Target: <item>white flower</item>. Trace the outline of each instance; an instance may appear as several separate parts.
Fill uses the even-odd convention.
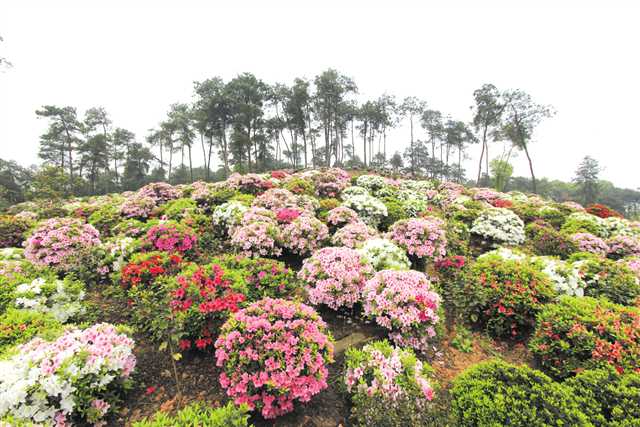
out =
[[[491,241],[495,244],[520,245],[525,241],[524,223],[518,216],[511,211],[505,208],[491,208],[482,212],[478,218],[474,221],[471,232]]]

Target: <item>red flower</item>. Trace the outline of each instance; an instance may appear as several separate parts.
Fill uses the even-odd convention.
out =
[[[179,346],[181,350],[187,350],[191,348],[191,341],[189,340],[183,339],[179,341]]]
[[[151,386],[147,387],[145,394],[149,395],[155,392],[156,391],[156,387],[154,386]]]

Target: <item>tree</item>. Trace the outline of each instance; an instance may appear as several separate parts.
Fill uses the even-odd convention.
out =
[[[495,86],[491,84],[484,84],[481,88],[474,91],[473,96],[476,104],[472,108],[474,113],[473,120],[473,125],[476,131],[481,135],[480,140],[482,144],[482,149],[479,161],[478,173],[476,185],[480,185],[483,157],[486,165],[486,173],[489,174],[489,162],[488,139],[493,136],[500,125],[501,119],[505,106],[501,98],[501,94]]]
[[[410,164],[409,166],[412,176],[415,176],[416,169],[414,139],[414,119],[417,117],[422,117],[426,109],[427,105],[426,101],[421,100],[416,97],[411,96],[404,99],[399,107],[399,110],[402,117],[408,117],[410,125],[410,145],[408,151],[410,159]]]
[[[435,178],[438,173],[436,169],[442,169],[436,166],[442,163],[442,159],[437,163],[435,154],[437,142],[442,141],[445,135],[443,121],[442,113],[439,111],[431,109],[427,109],[422,112],[421,119],[421,125],[427,133],[429,142],[431,146],[431,158],[430,162],[425,161],[425,164],[429,164],[427,171],[430,172],[432,178]],[[426,150],[426,155],[429,156],[429,151],[425,144],[423,151]]]
[[[114,168],[115,180],[116,185],[120,185],[119,168],[120,164],[119,162],[125,159],[125,155],[130,144],[134,142],[135,138],[135,134],[132,132],[126,129],[118,127],[112,132],[111,136],[110,153]]]
[[[29,189],[26,196],[30,199],[39,199],[51,201],[55,201],[67,198],[74,194],[74,189],[78,187],[77,179],[72,179],[62,168],[46,165],[35,173]]]
[[[51,105],[45,105],[42,109],[36,111],[36,116],[50,119],[48,131],[41,138],[39,155],[47,162],[52,162],[52,153],[57,152],[59,156],[59,167],[64,168],[66,163],[69,173],[70,178],[73,179],[75,168],[73,158],[73,153],[76,149],[80,140],[78,135],[82,127],[77,117],[77,113],[75,107],[59,107]]]
[[[396,151],[390,159],[390,164],[393,170],[396,175],[399,171],[399,170],[403,168],[404,164],[402,157],[399,152]]]
[[[494,186],[497,191],[503,192],[505,189],[509,180],[513,173],[513,167],[508,161],[496,158],[490,161],[490,168]]]
[[[135,190],[147,183],[147,177],[150,167],[150,163],[154,158],[150,150],[140,143],[132,142],[127,147],[123,177],[123,187],[127,190]]]
[[[579,165],[572,182],[576,184],[579,190],[581,201],[584,205],[590,205],[595,202],[599,192],[599,174],[602,170],[597,160],[587,155],[583,159]]]
[[[552,117],[555,113],[551,106],[534,103],[530,95],[520,90],[509,90],[503,94],[505,105],[503,124],[501,130],[501,134],[505,137],[517,148],[525,152],[529,164],[534,194],[536,191],[536,180],[533,169],[532,162],[529,152],[529,145],[532,139],[534,130],[539,123],[545,118]]]

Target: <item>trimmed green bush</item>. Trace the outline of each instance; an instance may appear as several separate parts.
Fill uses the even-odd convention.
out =
[[[553,381],[543,373],[524,366],[515,366],[499,360],[493,360],[470,367],[454,380],[451,390],[452,400],[452,411],[457,419],[456,427],[497,427],[504,426],[527,427],[568,426],[592,426],[590,422],[571,393],[563,386]]]
[[[174,417],[163,412],[157,412],[153,418],[133,423],[131,427],[250,427],[248,421],[247,406],[237,407],[231,403],[219,408],[214,408],[208,407],[201,403],[193,403],[181,410]]]
[[[19,344],[23,344],[38,336],[44,339],[53,339],[63,332],[63,327],[61,323],[55,319],[52,315],[30,310],[14,309],[8,309],[0,318],[0,354],[14,346]]]

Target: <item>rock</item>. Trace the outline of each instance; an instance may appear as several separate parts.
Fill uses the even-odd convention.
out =
[[[361,332],[355,332],[335,342],[335,353],[338,354],[344,352],[347,348],[361,344],[369,340],[371,338]]]

